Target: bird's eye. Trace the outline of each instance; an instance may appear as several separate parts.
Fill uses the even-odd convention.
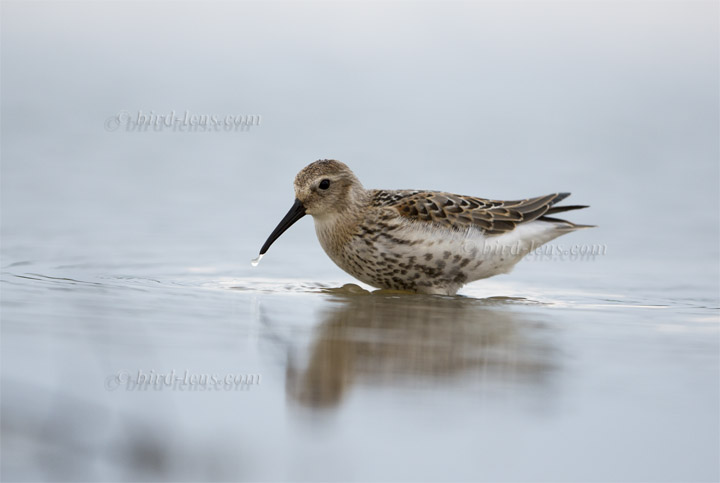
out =
[[[330,180],[328,179],[324,179],[320,182],[319,187],[319,188],[323,190],[327,190],[329,188],[330,184]]]

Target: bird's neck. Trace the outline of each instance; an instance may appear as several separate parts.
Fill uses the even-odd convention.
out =
[[[318,238],[323,248],[330,257],[334,259],[339,255],[345,245],[351,240],[363,218],[366,208],[371,200],[371,196],[368,191],[361,188],[353,191],[351,195],[347,197],[347,202],[338,210],[313,217]]]

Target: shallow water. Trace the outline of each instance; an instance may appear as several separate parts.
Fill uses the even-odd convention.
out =
[[[717,481],[720,477],[720,342],[716,5],[601,2],[527,7],[526,16],[503,4],[454,5],[426,3],[414,9],[398,4],[277,10],[252,3],[185,6],[168,16],[165,7],[102,4],[16,5],[3,6],[2,263],[2,479],[6,481],[196,481]],[[347,161],[367,187],[425,188],[511,199],[572,189],[572,203],[593,205],[568,217],[600,227],[559,238],[551,255],[527,258],[510,274],[470,284],[453,298],[371,290],[334,267],[318,245],[310,219],[303,219],[275,243],[259,265],[250,266],[262,243],[292,203],[291,179],[304,164],[327,155]],[[120,109],[263,114],[263,124],[241,133],[106,132],[103,123]],[[573,245],[603,247],[595,256],[570,256]],[[177,32],[185,32],[193,42],[178,42]]]
[[[5,267],[3,277],[3,470],[9,479],[257,479],[414,479],[418,474],[429,480],[462,479],[505,480],[586,480],[589,467],[597,480],[703,480],[712,477],[717,456],[718,350],[717,306],[712,297],[664,297],[650,291],[633,295],[583,286],[582,270],[550,288],[511,276],[468,286],[462,296],[450,297],[374,292],[344,282],[231,276],[231,267],[187,267],[136,262],[100,267],[77,260],[50,264],[27,261]],[[259,375],[260,380],[238,385],[138,383],[138,377],[172,373],[178,375]],[[598,457],[613,464],[598,464]]]

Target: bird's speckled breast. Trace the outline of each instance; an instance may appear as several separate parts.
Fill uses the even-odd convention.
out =
[[[379,217],[371,222],[365,221],[354,226],[351,233],[337,233],[337,226],[326,223],[316,223],[316,229],[320,243],[330,258],[343,270],[365,283],[380,288],[413,291],[436,294],[454,294],[458,288],[469,281],[468,270],[478,267],[483,261],[473,260],[475,253],[453,254],[444,241],[421,236],[409,229],[407,224],[389,214],[385,217]]]

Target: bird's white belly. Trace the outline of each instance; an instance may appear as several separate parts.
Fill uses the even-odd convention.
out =
[[[562,234],[554,224],[545,222],[531,222],[525,225],[520,225],[509,233],[492,236],[487,236],[480,230],[474,228],[461,232],[437,228],[429,230],[424,226],[411,227],[394,233],[395,237],[409,243],[399,243],[387,238],[378,239],[377,248],[379,253],[409,261],[428,269],[419,271],[439,279],[443,279],[465,283],[509,272],[526,254]]]

